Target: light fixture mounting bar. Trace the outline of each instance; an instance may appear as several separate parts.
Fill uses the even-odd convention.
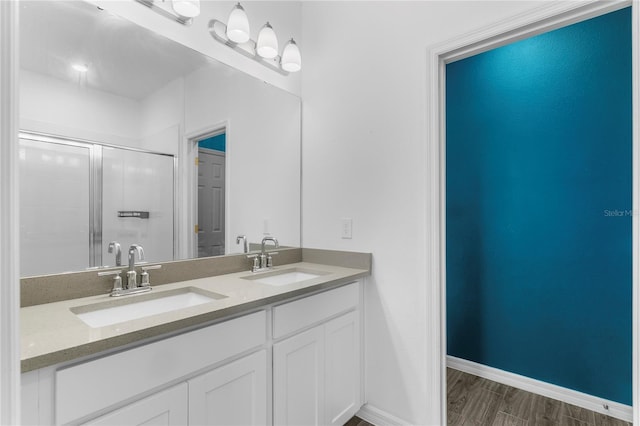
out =
[[[256,51],[256,42],[251,39],[244,43],[236,43],[228,39],[226,35],[226,24],[213,18],[209,23],[209,32],[213,39],[214,39],[246,57],[252,59],[261,64],[283,75],[289,75],[289,72],[283,70],[280,66],[280,61],[281,57],[277,56],[272,59],[266,59],[259,56]],[[148,1],[146,0],[136,0],[139,1]]]
[[[193,22],[193,18],[184,17],[173,13],[165,8],[158,6],[154,0],[134,0],[137,2],[153,10],[163,16],[173,20],[181,24],[186,26],[190,26]]]

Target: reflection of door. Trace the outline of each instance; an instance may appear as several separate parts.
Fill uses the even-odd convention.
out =
[[[198,160],[198,257],[203,257],[221,255],[225,254],[225,231],[224,227],[225,221],[225,153],[223,152],[200,148]]]

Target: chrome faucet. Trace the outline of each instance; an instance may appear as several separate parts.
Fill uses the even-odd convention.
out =
[[[269,236],[262,238],[261,247],[261,255],[264,255],[265,253],[265,246],[267,241],[270,241],[274,243],[275,248],[279,248],[279,244],[276,238]]]
[[[272,256],[277,255],[279,252],[271,252],[267,253],[265,250],[266,242],[271,241],[276,249],[280,246],[276,238],[268,236],[262,239],[261,246],[261,255],[254,254],[246,257],[253,260],[251,272],[257,272],[269,269],[271,269],[273,265],[273,260]]]
[[[137,244],[132,244],[129,249],[128,254],[127,288],[128,289],[132,289],[137,287],[137,274],[135,270],[135,258],[136,252],[138,255],[138,259],[143,262],[144,258],[144,252],[143,247]]]
[[[108,253],[113,253],[115,249],[115,258],[116,266],[122,266],[121,255],[121,246],[117,241],[113,241],[109,243],[108,249]]]
[[[248,246],[247,239],[246,235],[238,235],[236,239],[236,244],[240,244],[240,241],[243,240],[243,249],[245,254],[248,253]]]
[[[136,252],[140,261],[145,260],[143,247],[137,244],[133,244],[129,247],[128,254],[128,264],[126,285],[123,286],[120,274],[123,270],[121,269],[99,272],[97,276],[113,276],[113,287],[110,296],[115,297],[146,292],[151,290],[149,275],[148,271],[161,268],[161,265],[149,265],[140,267],[142,270],[140,284],[137,281],[137,273],[135,269]],[[120,245],[116,242],[111,242],[109,248],[109,253],[115,248],[118,265],[120,266]]]

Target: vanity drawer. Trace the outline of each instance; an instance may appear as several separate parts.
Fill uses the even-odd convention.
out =
[[[264,344],[266,340],[266,311],[260,311],[255,313],[125,351],[62,369],[56,372],[55,388],[56,424],[64,424],[99,411],[146,392],[187,376],[199,370]]]
[[[356,282],[331,290],[274,307],[273,312],[273,338],[277,339],[296,331],[320,322],[335,315],[357,308],[359,303],[359,282]]]

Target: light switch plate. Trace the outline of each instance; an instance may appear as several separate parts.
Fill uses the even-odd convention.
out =
[[[352,219],[350,218],[342,218],[341,221],[341,238],[344,239],[351,239],[352,237]]]

